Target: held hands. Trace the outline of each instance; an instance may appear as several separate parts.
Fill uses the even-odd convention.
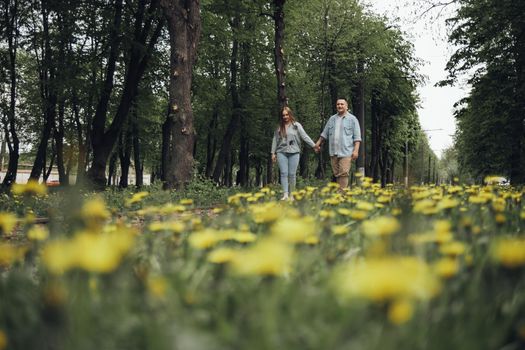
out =
[[[271,156],[272,162],[273,163],[277,162],[276,161],[276,154],[274,153],[273,152]]]
[[[319,153],[321,149],[320,145],[316,144],[313,146],[313,149],[315,153]]]

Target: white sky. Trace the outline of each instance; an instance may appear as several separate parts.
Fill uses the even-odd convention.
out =
[[[435,83],[447,77],[445,69],[446,64],[449,58],[454,51],[447,40],[445,20],[453,10],[452,8],[445,9],[438,17],[438,11],[431,12],[429,16],[420,16],[425,8],[425,0],[367,0],[376,13],[384,15],[390,19],[408,34],[407,40],[414,44],[415,56],[423,60],[424,64],[419,71],[428,78],[426,84],[418,88],[421,100],[421,105],[418,111],[420,122],[423,130],[427,130],[430,146],[439,157],[443,150],[453,145],[453,135],[456,129],[453,114],[453,105],[468,93],[466,88],[452,87],[435,87]]]

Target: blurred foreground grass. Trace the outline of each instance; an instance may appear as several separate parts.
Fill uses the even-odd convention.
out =
[[[520,349],[525,347],[525,213],[522,190],[509,187],[457,185],[383,189],[364,178],[353,188],[341,193],[335,184],[305,188],[295,193],[293,202],[280,202],[275,191],[267,187],[250,193],[235,193],[201,184],[185,193],[165,192],[156,187],[139,193],[109,191],[98,194],[60,193],[46,194],[46,189],[34,184],[13,188],[12,194],[0,200],[0,349],[385,349]],[[44,225],[36,223],[37,215],[50,219]]]

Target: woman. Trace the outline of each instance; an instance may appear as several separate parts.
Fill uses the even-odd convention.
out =
[[[306,133],[300,123],[296,122],[290,107],[284,107],[282,110],[282,117],[279,126],[275,132],[272,142],[271,154],[273,163],[278,162],[280,173],[281,185],[284,193],[281,200],[293,199],[291,192],[295,189],[296,181],[296,173],[300,158],[301,144],[301,139],[305,142],[317,152],[318,148],[312,140]]]

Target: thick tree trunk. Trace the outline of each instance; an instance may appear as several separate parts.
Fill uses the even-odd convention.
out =
[[[44,45],[43,50],[43,56],[42,65],[40,68],[40,79],[41,95],[44,106],[44,124],[35,159],[29,178],[34,180],[38,180],[45,169],[46,156],[48,144],[55,123],[57,100],[57,86],[55,62],[56,57],[54,57],[51,47],[50,38],[48,5],[46,1],[42,1],[41,6]]]
[[[169,116],[173,121],[170,132],[169,148],[170,154],[166,168],[165,179],[165,188],[181,188],[191,180],[194,160],[192,156],[195,134],[193,123],[193,113],[191,102],[192,68],[196,58],[196,51],[201,29],[200,4],[199,0],[161,0],[161,6],[168,21],[171,51],[170,60]]]
[[[274,6],[274,15],[273,13],[275,31],[274,54],[274,59],[275,71],[277,79],[277,96],[279,108],[278,121],[280,118],[280,112],[282,108],[288,105],[288,101],[286,93],[285,73],[284,44],[285,27],[284,14],[284,7],[286,0],[274,0],[273,4]]]
[[[19,156],[19,141],[16,129],[16,117],[15,113],[16,101],[16,89],[17,85],[16,72],[16,58],[18,43],[18,32],[17,28],[18,12],[18,1],[15,0],[11,7],[8,1],[4,2],[5,8],[5,18],[9,57],[9,67],[10,99],[8,112],[6,116],[4,115],[2,119],[4,126],[3,128],[9,152],[9,159],[5,177],[2,182],[2,188],[7,190],[16,180],[17,171]]]
[[[112,150],[103,144],[104,134],[105,127],[109,102],[114,85],[113,79],[121,41],[120,28],[122,17],[122,0],[115,0],[115,12],[109,39],[110,49],[106,68],[105,79],[95,113],[92,122],[90,134],[90,138],[93,152],[93,158],[91,166],[86,175],[89,180],[96,186],[103,187],[110,179],[107,182],[105,177],[106,167],[106,160]]]
[[[109,160],[109,165],[107,182],[107,186],[115,185],[116,181],[115,176],[117,164],[118,157],[118,153],[117,152],[113,152],[110,159]]]

